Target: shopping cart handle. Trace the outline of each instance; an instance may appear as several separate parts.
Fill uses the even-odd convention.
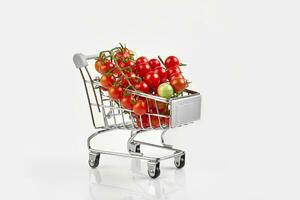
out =
[[[87,67],[88,65],[88,64],[87,60],[91,59],[95,59],[99,56],[97,55],[89,55],[87,56],[81,53],[78,53],[73,56],[73,61],[77,69],[78,68]]]

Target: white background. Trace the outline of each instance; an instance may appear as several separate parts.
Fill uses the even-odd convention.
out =
[[[300,176],[299,145],[299,99],[299,56],[300,36],[299,21],[300,17],[298,1],[255,0],[251,1],[228,0],[144,1],[131,0],[123,1],[30,1],[1,1],[0,6],[1,97],[0,114],[1,120],[0,159],[0,199],[131,199],[299,199]],[[77,52],[94,53],[114,47],[121,41],[140,55],[151,57],[158,55],[165,57],[173,54],[189,65],[184,72],[187,78],[192,81],[192,88],[201,92],[203,96],[202,120],[192,125],[170,131],[166,140],[187,151],[187,166],[182,170],[175,170],[171,160],[162,163],[160,177],[156,180],[150,180],[146,172],[146,163],[141,161],[141,171],[131,159],[102,156],[100,167],[96,170],[90,170],[87,163],[88,153],[86,146],[86,138],[93,131],[81,78],[72,61],[72,55]],[[105,147],[125,149],[125,143],[128,133],[110,134],[100,142]],[[158,139],[158,133],[146,136],[150,139]]]

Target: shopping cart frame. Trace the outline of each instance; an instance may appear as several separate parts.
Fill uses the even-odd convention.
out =
[[[148,169],[148,175],[152,178],[157,178],[160,174],[160,162],[169,159],[174,158],[174,163],[177,168],[183,168],[185,164],[185,152],[179,149],[173,148],[173,146],[165,143],[164,136],[169,129],[188,124],[200,119],[201,107],[201,97],[199,93],[189,90],[185,90],[186,96],[183,95],[169,99],[167,99],[156,96],[135,91],[130,91],[131,93],[145,98],[154,100],[157,110],[157,102],[167,103],[170,107],[170,116],[159,115],[159,113],[154,116],[159,118],[159,127],[152,127],[149,114],[150,127],[143,127],[142,122],[140,127],[135,126],[131,115],[131,125],[124,121],[124,113],[132,115],[131,111],[127,110],[115,105],[113,101],[108,99],[104,99],[104,92],[100,85],[98,78],[93,79],[88,69],[89,64],[88,61],[97,59],[99,55],[85,55],[80,53],[73,56],[73,60],[75,65],[79,70],[84,83],[85,90],[87,97],[91,116],[94,128],[98,130],[88,137],[87,142],[89,153],[89,163],[90,167],[95,168],[99,165],[100,155],[103,154],[145,160],[147,161]],[[107,133],[116,129],[131,130],[131,135],[127,142],[127,147],[128,153],[124,153],[112,151],[101,150],[91,146],[91,141],[97,136]],[[161,145],[135,140],[135,137],[140,134],[152,130],[161,130]],[[144,145],[168,150],[172,152],[172,154],[160,157],[145,156],[140,150],[140,145]],[[103,122],[103,126],[98,126],[95,119],[95,112],[102,114]],[[169,126],[163,126],[160,120],[164,118],[169,117],[170,121]],[[117,123],[115,109],[123,119],[121,123]],[[114,120],[114,124],[108,124],[108,118],[111,118],[112,116]],[[105,100],[109,101],[109,106],[104,105]],[[185,115],[179,119],[178,115]],[[100,97],[96,94],[100,92]],[[94,98],[95,102],[92,102],[92,98]],[[92,108],[96,106],[96,110]],[[107,113],[106,109],[110,111]]]

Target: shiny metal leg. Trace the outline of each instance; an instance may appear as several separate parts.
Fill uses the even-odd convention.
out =
[[[132,155],[134,155],[143,156],[143,155],[140,151],[140,144],[136,142],[134,142],[134,139],[138,134],[139,133],[143,131],[136,131],[132,130],[131,132],[131,136],[128,140],[127,145],[128,152]]]
[[[167,131],[167,129],[163,130],[163,132],[161,134],[161,142],[163,146],[167,147],[172,148],[172,145],[168,144],[165,144],[164,136]]]

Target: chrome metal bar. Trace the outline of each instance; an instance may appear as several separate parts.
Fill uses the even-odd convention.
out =
[[[176,156],[180,156],[184,154],[184,152],[182,151],[178,151],[180,152],[177,152],[171,155],[160,157],[159,160],[163,161],[161,160],[165,160],[167,159],[174,158]]]
[[[98,107],[98,111],[100,112],[100,110],[97,96],[95,90],[93,86],[93,84],[92,84],[93,92],[96,103]],[[91,82],[92,83],[93,83],[93,81],[89,72],[86,66],[85,69],[88,75],[89,79]]]
[[[122,110],[121,111],[134,112],[131,110],[119,107],[110,106],[104,105],[99,105],[99,107],[102,107],[112,109]],[[158,114],[152,113],[149,115],[165,118],[169,118],[169,116],[161,114]],[[91,106],[97,106],[96,104],[92,103],[91,102]]]
[[[157,103],[155,100],[155,105],[157,113],[159,114],[159,111]],[[162,128],[162,124],[160,118],[161,117],[158,117],[159,125],[160,128]]]
[[[108,102],[110,103],[110,108],[111,106],[110,111],[112,114],[114,122],[115,127],[117,127],[116,118],[114,113],[114,109],[113,102],[112,101]]]
[[[100,150],[96,149],[90,149],[91,153],[92,152],[103,154],[118,156],[122,157],[126,157],[139,159],[151,161],[156,161],[160,159],[160,158],[145,156],[131,155],[133,154],[124,153],[109,151]]]
[[[136,140],[134,140],[134,142],[144,145],[155,147],[169,150],[174,151],[181,151],[183,150],[172,148],[174,147],[163,146],[151,143],[144,142]]]
[[[168,144],[165,144],[164,136],[167,131],[168,130],[163,130],[161,134],[161,142],[163,146],[167,147],[172,148],[172,145]]]
[[[106,112],[104,107],[102,107],[102,108],[102,112],[103,120],[106,128],[108,126],[108,122],[106,117],[104,116],[106,116]],[[99,89],[100,94],[100,98],[101,104],[103,106],[104,105],[103,98],[103,94],[102,96],[103,92],[101,86]]]
[[[128,139],[127,144],[127,149],[130,150],[130,146],[136,136],[138,135],[139,131],[133,131],[132,129],[131,133],[131,137]],[[129,152],[130,154],[135,155],[143,156],[143,154],[141,153],[137,153]]]
[[[126,126],[125,123],[126,125],[124,117],[124,112],[123,111],[121,112],[122,118],[122,119],[124,127],[126,127]],[[121,105],[121,101],[119,99],[119,105]]]
[[[153,128],[152,125],[151,116],[148,114],[147,113],[149,124],[150,127]],[[147,112],[150,113],[149,102],[148,98],[146,98],[147,108]]]
[[[100,128],[96,126],[98,125],[96,125],[94,117],[93,112],[91,105],[90,97],[87,86],[86,84],[84,75],[81,68],[79,68],[84,84],[84,86],[86,93],[89,105],[89,108],[92,120],[93,125],[95,128],[96,129]]]

